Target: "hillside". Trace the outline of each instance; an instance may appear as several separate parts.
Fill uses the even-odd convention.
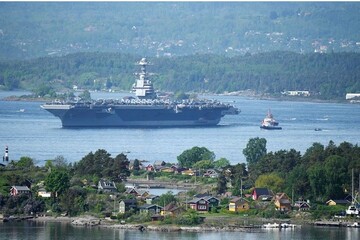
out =
[[[360,92],[360,53],[339,53],[323,54],[317,53],[301,54],[290,52],[270,52],[241,56],[230,57],[215,55],[198,55],[173,57],[149,58],[150,62],[149,71],[155,73],[151,77],[156,89],[166,91],[188,91],[221,93],[226,92],[252,90],[260,94],[269,94],[278,97],[283,91],[292,90],[308,90],[315,98],[326,99],[344,99],[346,92]],[[72,89],[74,84],[82,88],[97,90],[110,88],[117,89],[130,90],[135,78],[134,73],[140,70],[135,64],[142,56],[114,53],[77,53],[59,57],[47,57],[23,61],[16,61],[4,63],[0,63],[0,87],[7,89],[13,89],[20,88],[34,90],[44,87],[50,87],[56,90]]]
[[[0,2],[0,61],[15,59],[28,59],[46,56],[62,56],[70,53],[83,52],[117,52],[153,56],[170,56],[191,55],[195,53],[216,54],[231,56],[279,50],[284,51],[292,51],[300,53],[360,51],[360,2],[354,2],[167,2]]]

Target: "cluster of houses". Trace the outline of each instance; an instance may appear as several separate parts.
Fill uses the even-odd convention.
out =
[[[186,175],[191,176],[199,176],[200,174],[201,173],[197,170],[188,168],[181,167],[176,165],[170,165],[170,166],[163,161],[155,161],[154,164],[150,164],[144,165],[144,164],[140,162],[140,169],[149,172],[157,172],[170,173]],[[215,169],[208,169],[201,175],[205,177],[217,178],[219,174],[218,173]],[[129,164],[129,170],[132,170],[134,165],[134,160],[131,160]]]
[[[194,195],[192,199],[187,199],[180,203],[176,203],[172,202],[163,206],[158,205],[154,203],[160,196],[154,195],[149,193],[148,189],[144,189],[133,187],[128,187],[123,195],[127,198],[119,200],[119,206],[118,211],[113,214],[124,213],[129,211],[138,212],[146,212],[151,214],[153,220],[157,220],[169,215],[175,216],[189,209],[192,209],[200,213],[203,212],[208,212],[219,207],[222,198],[229,198],[229,202],[227,208],[230,212],[245,212],[252,208],[264,209],[265,208],[272,205],[278,210],[282,212],[287,212],[292,210],[301,211],[307,211],[311,208],[309,201],[302,200],[293,202],[286,193],[277,193],[275,194],[270,190],[266,188],[254,188],[250,194],[245,194],[244,197],[232,196],[230,192],[224,194],[220,196],[213,196],[209,194],[200,194]],[[118,190],[114,182],[104,179],[100,179],[97,186],[98,193],[117,194]],[[12,186],[10,190],[10,195],[15,196],[21,194],[32,194],[29,186]],[[349,205],[351,201],[345,200],[333,200],[331,199],[325,203],[330,206],[337,205]],[[46,198],[51,197],[51,193],[47,192],[42,186],[36,194],[40,197]]]
[[[291,210],[306,211],[310,209],[310,204],[306,201],[297,201],[292,205],[290,198],[284,193],[280,193],[274,194],[266,188],[254,188],[251,194],[245,195],[245,197],[229,196],[230,193],[227,193],[223,196],[218,197],[207,194],[200,194],[194,195],[192,199],[186,200],[184,202],[176,204],[173,202],[164,206],[153,204],[153,201],[160,196],[151,195],[147,190],[132,188],[127,188],[126,193],[134,196],[130,199],[124,199],[119,202],[119,213],[124,213],[128,211],[132,211],[147,212],[152,214],[153,219],[169,215],[173,216],[183,212],[187,209],[192,209],[200,213],[209,212],[214,208],[217,209],[220,205],[221,198],[226,197],[230,198],[227,208],[230,212],[245,212],[252,208],[251,200],[255,201],[256,207],[261,208],[270,204],[274,204],[274,207],[280,211],[287,212]],[[145,204],[140,205],[141,202],[145,202]]]

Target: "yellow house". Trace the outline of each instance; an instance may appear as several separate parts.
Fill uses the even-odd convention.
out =
[[[231,200],[230,199],[229,206],[229,211],[234,212],[240,212],[249,210],[250,208],[249,202],[245,199],[240,197],[238,197]]]
[[[194,170],[189,169],[187,170],[185,170],[181,172],[183,176],[184,175],[194,176],[196,173]]]
[[[170,167],[165,167],[160,169],[161,172],[170,173],[174,173],[174,169]]]
[[[276,209],[283,211],[289,211],[293,208],[291,208],[291,203],[290,199],[287,195],[286,193],[277,193],[275,197],[275,202],[274,202]]]
[[[330,206],[341,205],[346,205],[350,203],[349,201],[345,200],[333,200],[331,199],[327,201],[326,204],[326,205]]]
[[[38,196],[45,198],[50,198],[51,196],[51,192],[47,192],[44,188],[40,188],[42,189],[39,189],[38,194]]]

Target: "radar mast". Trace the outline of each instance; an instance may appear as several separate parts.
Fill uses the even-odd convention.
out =
[[[158,97],[157,96],[154,90],[152,82],[148,79],[148,75],[149,75],[146,70],[146,66],[150,64],[149,63],[146,58],[142,58],[137,64],[141,67],[140,72],[140,73],[135,74],[139,76],[136,80],[132,87],[132,90],[139,99],[155,99]]]

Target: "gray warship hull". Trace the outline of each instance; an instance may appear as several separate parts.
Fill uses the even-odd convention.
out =
[[[183,107],[162,105],[158,106],[148,105],[129,105],[97,106],[88,105],[84,106],[79,106],[67,104],[45,104],[41,107],[61,119],[63,128],[80,127],[170,127],[193,126],[214,126],[218,124],[223,116],[230,114],[237,114],[237,109],[231,106],[224,105],[207,107],[206,106],[194,107]]]

